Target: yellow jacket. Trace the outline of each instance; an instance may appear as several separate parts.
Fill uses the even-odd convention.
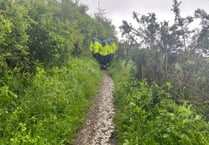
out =
[[[117,49],[117,45],[113,42],[109,44],[108,43],[109,46],[109,48],[108,51],[109,49],[108,53],[111,54],[115,53]]]
[[[90,51],[93,53],[99,53],[99,48],[100,50],[101,44],[99,42],[95,41],[96,42],[91,42],[90,45]]]
[[[115,42],[113,42],[111,47],[112,53],[115,53],[117,49],[117,46]]]
[[[102,45],[99,51],[99,54],[103,56],[108,55],[108,51],[109,47],[107,44],[103,46]]]

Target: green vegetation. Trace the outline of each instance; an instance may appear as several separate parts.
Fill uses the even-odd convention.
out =
[[[37,67],[37,74],[31,77],[23,78],[19,75],[10,74],[11,76],[8,81],[8,84],[1,87],[0,94],[0,123],[1,128],[0,133],[1,135],[0,144],[19,144],[23,145],[30,144],[68,144],[73,142],[73,138],[75,138],[76,131],[84,120],[87,112],[85,111],[90,104],[93,96],[94,96],[99,85],[100,79],[99,67],[94,61],[87,59],[79,60],[81,59],[73,59],[67,67],[59,68],[55,67],[46,72],[44,69]],[[87,61],[90,63],[85,63]]]
[[[118,144],[129,145],[174,145],[178,144],[185,145],[205,145],[209,144],[209,134],[208,136],[209,128],[209,124],[205,120],[203,116],[198,114],[194,108],[188,101],[178,100],[178,104],[174,101],[171,93],[168,92],[173,89],[172,84],[168,82],[164,85],[160,86],[153,82],[149,86],[147,80],[137,81],[133,75],[134,73],[133,66],[130,62],[125,68],[125,63],[118,62],[111,67],[110,73],[113,77],[116,84],[116,88],[114,94],[115,97],[116,113],[115,121],[116,125],[116,130],[115,134],[118,142]]]
[[[193,16],[182,17],[180,8],[181,2],[173,0],[172,10],[174,14],[174,23],[170,24],[168,21],[158,22],[155,13],[150,13],[146,15],[140,15],[136,12],[133,12],[133,18],[138,24],[137,29],[124,20],[121,29],[123,34],[126,38],[125,42],[121,44],[122,50],[120,53],[120,58],[125,59],[125,61],[132,60],[137,68],[136,76],[139,81],[146,79],[150,82],[155,81],[159,85],[163,85],[167,82],[170,82],[174,86],[171,92],[174,99],[178,102],[179,99],[185,99],[190,101],[200,113],[204,114],[208,118],[208,103],[209,99],[208,94],[209,94],[208,87],[209,78],[208,77],[209,73],[207,68],[209,64],[208,56],[209,48],[209,41],[208,37],[209,33],[209,15],[206,11],[199,9],[195,11]],[[196,28],[190,27],[193,21],[198,21],[200,21],[200,28]]]
[[[16,0],[0,0],[0,95],[0,145],[50,145],[73,144],[77,131],[85,119],[87,111],[91,103],[93,96],[95,96],[101,78],[100,69],[96,61],[90,57],[89,46],[92,37],[100,34],[105,37],[114,37],[114,28],[109,20],[105,19],[99,13],[95,19],[86,14],[88,7],[73,0]]]
[[[96,92],[101,78],[100,70],[97,62],[90,57],[89,45],[92,37],[115,39],[115,29],[110,20],[104,17],[104,11],[100,9],[93,19],[87,13],[88,7],[76,1],[68,0],[0,0],[0,126],[0,145],[50,145],[73,144],[77,131],[85,119],[87,111]],[[209,145],[208,114],[209,107],[208,75],[209,59],[202,56],[208,54],[209,49],[209,15],[206,11],[199,9],[195,11],[194,16],[182,17],[179,8],[180,2],[173,0],[174,23],[158,22],[154,13],[139,16],[135,11],[132,15],[138,24],[139,28],[135,28],[125,20],[120,28],[126,40],[120,44],[117,54],[109,70],[114,79],[116,85],[114,94],[117,113],[115,118],[116,126],[116,131],[115,135],[119,144],[130,145],[140,144],[145,145],[186,145]],[[201,27],[198,31],[190,30],[189,25],[196,19],[200,20]]]
[[[207,145],[209,144],[208,103],[209,102],[208,91],[209,74],[208,69],[209,64],[208,55],[209,45],[208,41],[209,29],[209,14],[205,11],[200,9],[196,10],[193,16],[182,17],[180,11],[179,7],[181,3],[176,0],[173,0],[172,10],[174,13],[174,23],[172,24],[166,21],[158,22],[155,13],[150,13],[146,15],[140,15],[136,12],[133,12],[133,17],[139,27],[135,27],[125,20],[121,27],[122,34],[127,39],[121,42],[117,60],[109,70],[115,81],[116,89],[114,93],[116,109],[116,118],[115,116],[116,129],[115,136],[119,144],[128,145]],[[195,27],[193,30],[189,25],[197,19],[200,20],[201,27],[197,32]]]

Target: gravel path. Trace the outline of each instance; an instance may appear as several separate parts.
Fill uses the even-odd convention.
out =
[[[114,89],[114,84],[111,78],[108,76],[106,71],[103,71],[102,74],[103,75],[100,89],[96,97],[94,98],[93,103],[90,109],[89,113],[89,117],[86,121],[83,128],[79,132],[75,145],[115,145],[114,141],[111,138],[112,133],[114,130],[113,117],[115,113],[113,103],[113,98],[112,93]]]

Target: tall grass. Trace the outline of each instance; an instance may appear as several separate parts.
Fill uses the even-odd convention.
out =
[[[36,69],[38,73],[34,76],[27,77],[12,74],[6,79],[0,89],[0,144],[5,145],[51,145],[72,144],[74,140],[77,130],[86,117],[87,109],[91,103],[93,96],[95,95],[98,88],[101,77],[99,67],[95,61],[88,59],[74,59],[69,62],[68,66],[60,68],[56,67],[47,71],[40,67]]]

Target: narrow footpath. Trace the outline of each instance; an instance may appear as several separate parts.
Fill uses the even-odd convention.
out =
[[[90,109],[89,113],[89,117],[86,121],[83,128],[79,132],[75,145],[115,145],[114,141],[111,138],[112,132],[113,134],[114,128],[113,119],[115,112],[113,104],[113,95],[114,85],[113,81],[106,71],[102,71],[102,80],[100,89],[96,97],[94,98],[93,103]]]

